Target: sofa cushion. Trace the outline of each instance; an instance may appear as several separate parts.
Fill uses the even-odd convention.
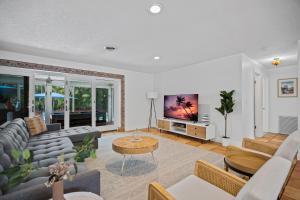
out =
[[[240,191],[236,197],[236,200],[276,200],[285,182],[291,167],[291,162],[288,160],[278,156],[274,156],[264,164],[255,174],[245,185]]]
[[[25,120],[26,124],[31,136],[38,135],[42,133],[47,131],[47,128],[45,123],[43,119],[39,116],[36,116],[32,117],[26,117]]]
[[[30,177],[29,177],[22,183],[8,191],[8,193],[21,190],[24,189],[33,187],[34,185],[43,184],[48,181],[48,179],[50,175],[48,167],[41,167],[31,173]],[[80,164],[76,167],[78,167],[78,171],[77,173],[79,174],[84,172],[88,170],[87,169],[84,164]],[[70,172],[73,175],[75,175],[75,171],[74,167],[71,167]]]
[[[75,150],[73,149],[73,145],[70,139],[65,137],[60,137],[62,138],[56,138],[47,140],[35,141],[30,141],[28,144],[27,149],[28,149],[32,152],[33,156],[33,164],[34,166],[43,167],[48,166],[52,164],[57,162],[57,157],[63,154],[66,161],[67,160],[72,159],[75,155]]]
[[[101,133],[97,130],[89,126],[82,126],[80,127],[74,127],[51,132],[44,133],[40,135],[35,136],[30,138],[30,141],[45,140],[62,137],[68,137],[70,138],[72,142],[81,142],[84,138],[85,137],[89,135],[95,136],[97,138],[101,136]]]
[[[0,155],[5,154],[9,156],[10,157],[13,164],[17,164],[14,162],[16,162],[11,155],[11,151],[14,149],[19,151],[23,151],[26,148],[29,136],[29,134],[25,126],[25,122],[24,121],[20,119],[15,119],[17,120],[14,120],[5,127],[4,129],[0,130],[0,142],[1,146],[0,150],[4,152],[0,152]]]
[[[5,128],[10,122],[11,121],[8,121],[0,125],[0,130]]]
[[[10,156],[4,151],[4,147],[2,143],[0,143],[0,173],[7,169],[11,166],[12,162]],[[8,177],[5,175],[0,175],[0,197],[3,193],[3,190],[6,185],[8,182]]]
[[[230,200],[234,199],[234,197],[228,193],[217,187],[196,176],[192,175],[191,175],[180,181],[174,185],[168,188],[167,191],[178,200],[197,200],[201,199],[205,200],[214,199]]]
[[[292,134],[288,136],[283,142],[275,153],[274,156],[279,156],[289,160],[292,161],[295,157],[299,148],[300,144],[299,140],[295,137],[296,136]]]
[[[20,190],[35,187],[33,186],[38,185],[46,183],[48,181],[48,177],[39,177],[32,179],[26,182],[20,184],[6,192],[8,193],[15,192]]]

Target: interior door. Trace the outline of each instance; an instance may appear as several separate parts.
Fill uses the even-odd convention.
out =
[[[263,136],[263,92],[262,81],[262,77],[260,74],[256,74],[255,76],[254,93],[255,94],[254,101],[255,106],[254,107],[254,112],[255,132],[255,136],[259,137]]]

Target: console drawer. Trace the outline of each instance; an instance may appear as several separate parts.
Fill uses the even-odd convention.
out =
[[[206,128],[205,127],[197,126],[195,130],[195,135],[196,137],[205,139],[206,137]]]

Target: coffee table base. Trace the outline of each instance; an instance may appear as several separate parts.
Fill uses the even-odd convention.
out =
[[[123,176],[124,169],[126,158],[126,154],[123,154],[123,157],[121,171],[121,176]],[[152,156],[152,158],[155,164],[157,165],[157,163],[154,156],[154,152],[152,152],[154,151],[150,152]],[[131,157],[133,156],[132,154]]]
[[[253,174],[242,171],[236,168],[235,168],[229,164],[227,162],[225,158],[224,159],[224,167],[225,171],[229,172],[228,171],[228,169],[230,169],[242,175],[248,176],[250,179],[253,175]]]

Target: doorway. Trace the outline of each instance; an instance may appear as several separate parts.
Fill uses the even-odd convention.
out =
[[[254,89],[254,136],[257,137],[262,137],[264,134],[263,129],[264,125],[263,114],[264,109],[263,98],[264,98],[263,91],[263,77],[261,73],[255,72]]]
[[[115,80],[107,80],[90,77],[72,76],[60,73],[44,73],[42,72],[35,74],[34,84],[35,83],[34,97],[35,101],[35,115],[41,115],[44,119],[46,123],[60,123],[62,128],[66,128],[80,126],[86,126],[101,127],[112,130],[117,129],[118,125],[114,117],[118,115],[115,108],[118,102],[116,99],[118,88]]]

